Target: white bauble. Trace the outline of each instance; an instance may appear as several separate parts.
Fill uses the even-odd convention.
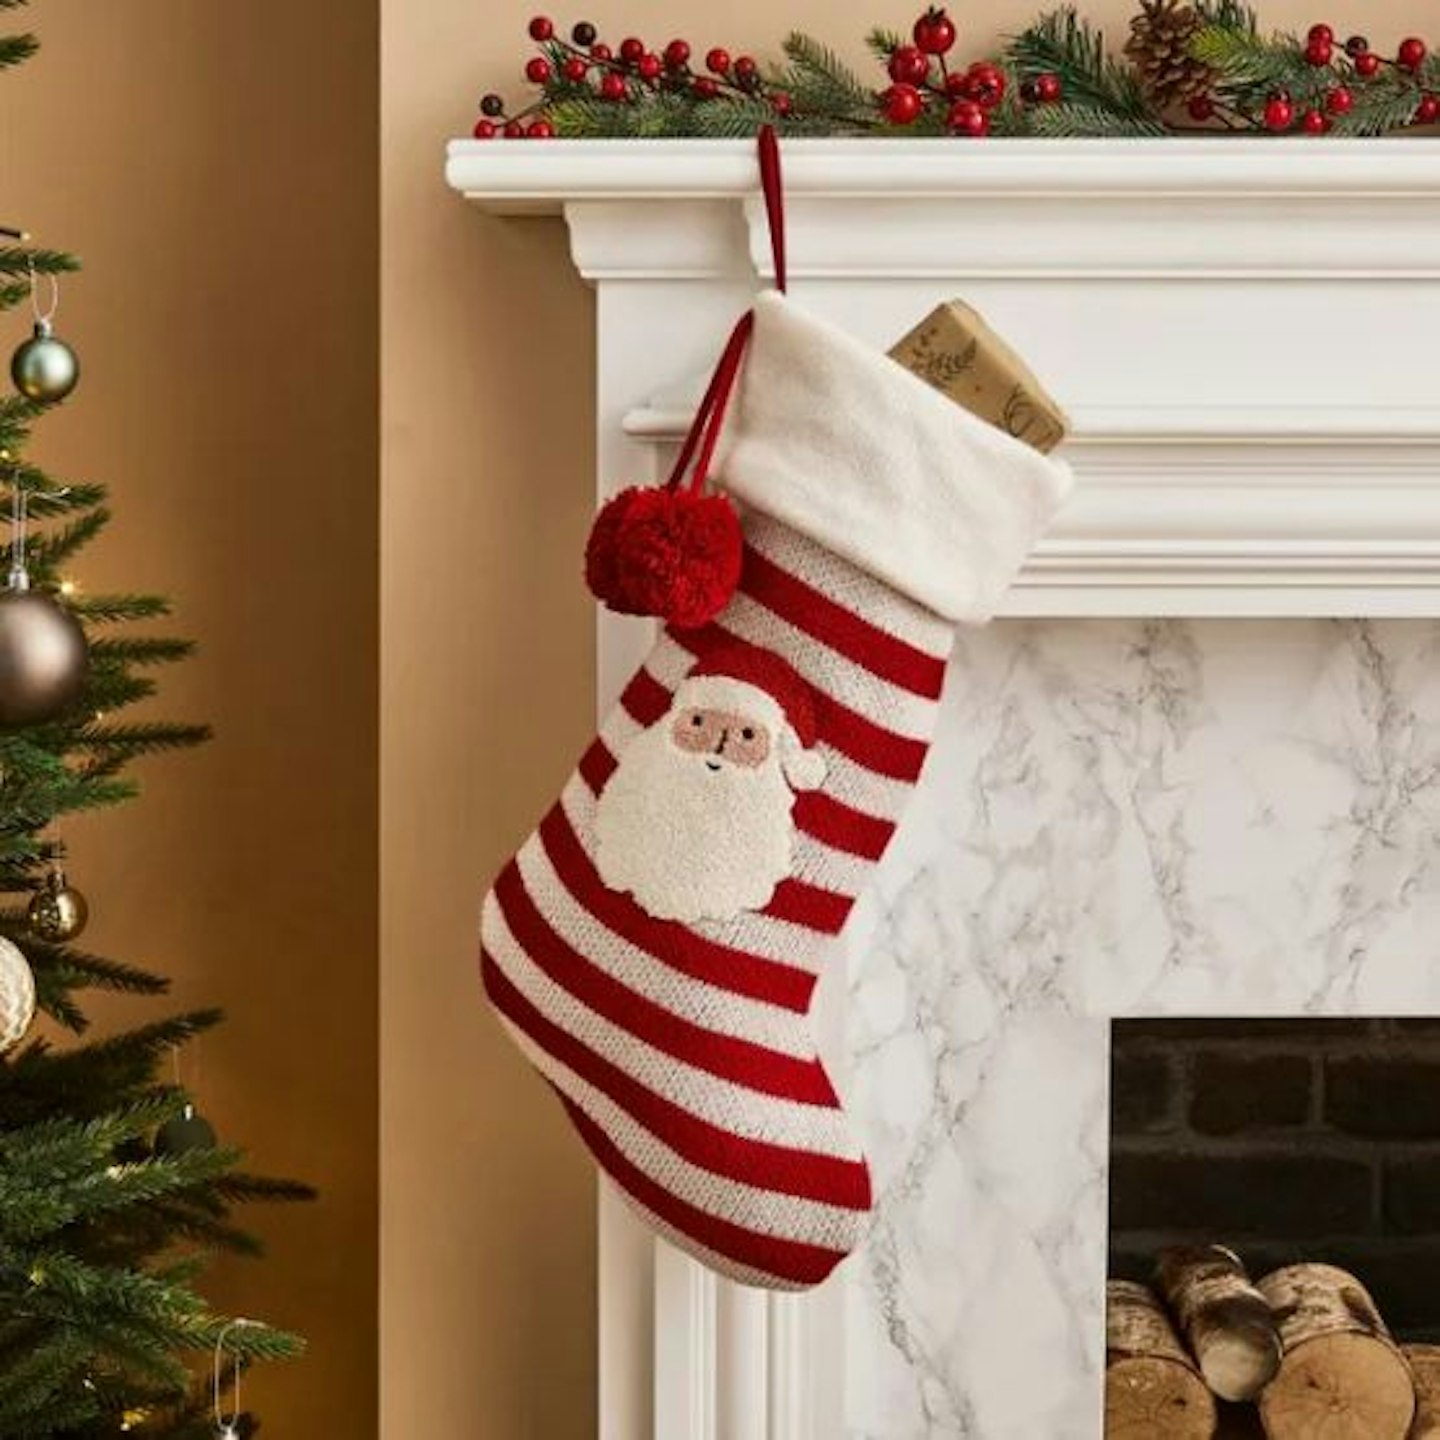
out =
[[[20,1041],[28,1030],[35,1012],[35,991],[33,975],[25,956],[17,946],[7,939],[0,937],[0,1053],[7,1051]]]

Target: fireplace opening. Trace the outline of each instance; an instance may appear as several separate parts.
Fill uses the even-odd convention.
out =
[[[1281,1365],[1305,1369],[1290,1390],[1308,1404],[1319,1386],[1326,1406],[1355,1404],[1355,1434],[1378,1435],[1399,1424],[1414,1380],[1440,1355],[1440,1284],[1440,1019],[1307,1019],[1127,1019],[1112,1028],[1108,1347],[1112,1367],[1135,1325],[1140,1349],[1169,1346],[1146,1327],[1169,1323],[1179,1350],[1157,1374],[1178,1384],[1176,1365],[1189,1364],[1213,1393],[1162,1403],[1207,1405],[1228,1387],[1258,1415],[1275,1399]],[[1227,1298],[1241,1305],[1221,1310],[1221,1327],[1252,1324],[1252,1333],[1208,1338],[1195,1310]],[[1112,1371],[1107,1381],[1107,1434],[1130,1433],[1111,1400],[1127,1401]],[[1268,1357],[1264,1305],[1245,1317],[1258,1289],[1277,1322],[1274,1357]],[[1348,1394],[1356,1386],[1390,1388],[1391,1411]],[[1301,1342],[1327,1336],[1300,1367]]]

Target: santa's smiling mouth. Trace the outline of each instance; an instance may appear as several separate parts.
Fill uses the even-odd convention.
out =
[[[713,772],[718,772],[722,767],[721,762],[713,760],[708,760],[705,762],[708,769]]]

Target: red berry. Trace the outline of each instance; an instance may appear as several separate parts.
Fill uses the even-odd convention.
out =
[[[595,61],[602,62],[612,61],[613,53],[610,47],[602,42],[597,42],[590,47],[590,54]]]
[[[1440,97],[1432,93],[1427,93],[1421,98],[1415,114],[1415,124],[1433,124],[1440,118]]]
[[[720,91],[719,83],[713,78],[706,75],[695,79],[692,87],[696,96],[701,99],[712,99],[719,95]]]
[[[968,98],[977,102],[985,109],[992,109],[1000,103],[1004,96],[1007,83],[1005,73],[997,66],[989,62],[977,62],[971,66],[966,75],[966,86],[965,93]]]
[[[708,51],[706,57],[706,67],[713,73],[719,75],[727,74],[731,68],[731,58],[728,51],[721,47],[715,47]]]
[[[1192,119],[1198,122],[1203,122],[1212,118],[1215,112],[1215,105],[1213,99],[1208,95],[1199,95],[1192,98],[1187,105],[1187,112]]]
[[[1062,82],[1057,74],[1047,72],[1035,77],[1033,82],[1037,100],[1041,103],[1055,103],[1059,101],[1063,92]]]
[[[506,138],[522,138],[525,134],[525,124],[518,120],[509,120],[504,126],[503,133]]]
[[[538,15],[530,20],[528,27],[528,32],[531,38],[538,42],[548,41],[553,37],[554,31],[553,23],[549,17]]]
[[[793,98],[786,92],[775,92],[770,97],[770,103],[776,114],[783,117],[791,114],[793,110]]]
[[[652,81],[659,78],[663,70],[663,63],[659,55],[652,52],[647,52],[638,59],[636,66],[638,74],[647,81]]]
[[[556,133],[550,120],[539,118],[530,123],[527,130],[527,137],[533,139],[541,139],[552,138]]]
[[[685,40],[677,38],[668,43],[664,51],[664,59],[667,66],[673,69],[683,68],[688,62],[691,52],[691,48]]]
[[[603,98],[611,100],[622,100],[628,97],[628,87],[624,77],[616,72],[610,71],[603,75],[600,82],[599,93]]]
[[[956,98],[965,98],[968,82],[968,76],[965,72],[957,71],[952,71],[945,76],[944,85],[945,92],[950,96]]]
[[[1409,37],[1402,41],[1397,52],[1397,62],[1406,69],[1413,71],[1418,69],[1424,61],[1428,52],[1425,42],[1417,37]]]
[[[531,82],[538,85],[543,85],[551,78],[552,68],[549,61],[545,57],[537,56],[529,60],[525,68],[526,78]]]
[[[1367,50],[1358,54],[1354,58],[1354,66],[1357,74],[1363,78],[1371,78],[1375,76],[1381,67],[1381,58],[1373,52]]]
[[[912,123],[919,115],[923,107],[923,101],[920,92],[911,84],[897,83],[889,88],[882,96],[886,117],[892,124],[903,125]]]
[[[618,52],[621,60],[628,64],[635,64],[645,53],[646,48],[642,40],[637,37],[631,36],[623,39]]]
[[[944,10],[932,7],[915,22],[912,33],[916,45],[922,52],[932,55],[944,54],[953,47],[956,37],[955,27]]]
[[[497,127],[493,121],[482,117],[476,123],[472,132],[474,138],[484,140],[493,139],[497,133]]]
[[[1327,91],[1325,97],[1326,109],[1333,115],[1342,115],[1347,113],[1353,108],[1354,102],[1353,93],[1347,87],[1339,86]]]
[[[1332,27],[1323,23],[1318,23],[1310,27],[1307,37],[1308,42],[1312,44],[1333,44],[1335,37]]]
[[[1309,64],[1317,67],[1328,66],[1333,58],[1333,45],[1327,41],[1316,41],[1312,40],[1307,45],[1304,52],[1304,57]]]
[[[1270,99],[1264,108],[1264,123],[1268,129],[1278,132],[1288,130],[1294,121],[1293,103],[1277,96]]]
[[[573,83],[583,82],[588,74],[588,63],[583,59],[575,55],[566,59],[562,68],[562,73],[567,80]]]
[[[930,62],[926,55],[914,46],[900,46],[892,53],[887,66],[891,79],[900,84],[919,85],[924,83],[928,76]]]
[[[954,133],[978,137],[988,133],[990,126],[989,117],[979,103],[970,99],[963,99],[954,103],[950,108],[947,115],[947,127]]]
[[[1323,134],[1330,129],[1331,121],[1323,112],[1312,107],[1304,113],[1301,122],[1301,128],[1305,133],[1313,135]]]

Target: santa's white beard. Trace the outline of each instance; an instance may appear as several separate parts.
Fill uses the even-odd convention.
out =
[[[747,768],[720,761],[713,755],[680,750],[670,739],[668,717],[633,739],[624,749],[617,768],[599,797],[596,813],[596,865],[604,884],[617,891],[628,891],[647,912],[659,918],[687,921],[730,918],[741,911],[763,909],[792,864],[794,796],[781,770],[777,746],[759,767]]]

